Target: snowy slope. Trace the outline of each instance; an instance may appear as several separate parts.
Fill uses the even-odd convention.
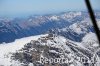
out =
[[[93,51],[94,51],[98,48],[95,48],[99,46],[99,44],[95,33],[90,32],[88,33],[82,38],[82,43],[81,41],[82,45],[83,46]]]
[[[23,47],[24,47],[24,45],[28,43],[32,40],[36,40],[40,37],[45,36],[47,35],[40,35],[38,36],[33,36],[24,38],[18,39],[11,43],[8,43],[0,44],[0,65],[9,66],[12,64],[11,61],[10,56],[11,54],[9,53],[14,53],[15,52]]]
[[[70,25],[70,24],[82,21],[83,20],[85,15],[83,11],[82,13],[81,11],[79,12],[69,12],[54,14],[43,15],[39,15],[35,16],[37,15],[30,16],[26,18],[12,18],[14,19],[6,18],[1,18],[0,16],[0,40],[1,38],[0,43],[5,42],[11,42],[15,40],[16,39],[25,37],[29,36],[42,34],[46,32],[51,29],[59,28],[63,28]],[[6,39],[3,37],[7,37]]]
[[[94,52],[97,51],[98,47],[91,48],[95,51],[90,50],[92,49],[90,49],[84,46],[83,43],[75,42],[70,40],[58,35],[53,34],[49,34],[49,35],[42,37],[40,37],[40,38],[36,40],[32,40],[31,42],[26,44],[23,49],[19,50],[18,52],[14,53],[13,59],[15,60],[19,60],[19,63],[27,66],[30,64],[37,65],[35,66],[39,65],[41,66],[41,63],[39,61],[40,57],[53,58],[67,58],[69,62],[69,65],[67,66],[72,66],[70,65],[77,66],[83,66],[82,62],[78,60],[79,57],[82,58],[80,57],[85,58],[89,58],[96,57],[94,58],[98,57],[97,52],[96,53]],[[90,62],[91,62],[91,59],[87,60]],[[62,65],[64,66],[64,64],[58,64],[58,65]],[[100,60],[99,58],[99,60],[95,60],[99,62]],[[96,56],[94,56],[95,53]],[[55,66],[56,66],[56,64],[54,64]],[[95,50],[93,49],[96,48]],[[67,65],[66,63],[65,66]],[[44,63],[43,65],[45,65]],[[99,66],[98,64],[97,66]]]

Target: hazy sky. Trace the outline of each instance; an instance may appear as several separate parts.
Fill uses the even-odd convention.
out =
[[[0,16],[16,16],[27,15],[36,14],[40,14],[55,13],[67,11],[73,11],[86,10],[86,9],[85,5],[84,0],[0,0]],[[94,9],[99,9],[99,6],[100,0],[91,0],[94,7]]]

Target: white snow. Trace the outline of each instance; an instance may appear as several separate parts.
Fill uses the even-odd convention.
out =
[[[100,30],[100,19],[97,19],[97,23]]]
[[[70,66],[76,66],[72,64],[71,64]]]
[[[68,12],[70,13],[63,14],[62,17],[63,18],[71,19],[77,16],[79,16],[83,14],[80,12]]]
[[[83,37],[82,41],[84,42],[88,42],[97,41],[97,37],[96,37],[95,33],[89,32],[91,33],[86,33],[88,34],[84,36],[86,37]]]
[[[29,66],[34,66],[33,63],[30,63]]]
[[[30,42],[32,40],[36,40],[40,37],[45,36],[48,34],[44,35],[41,35],[28,37],[22,38],[21,39],[17,39],[13,42],[10,43],[0,44],[0,65],[9,66],[12,64],[11,61],[10,56],[11,56],[10,52],[11,53],[15,52],[23,47],[24,47],[25,44]],[[15,63],[17,63],[16,61]]]
[[[60,53],[55,51],[56,50],[49,50],[49,52],[54,53],[58,53],[56,54]]]
[[[50,16],[50,20],[60,20],[57,18],[59,17],[55,15],[51,17]]]
[[[100,45],[96,42],[98,42],[97,38],[95,34],[96,33],[89,32],[91,33],[88,33],[83,37],[82,42],[83,42],[89,45],[90,44],[92,44],[93,47],[98,47]]]
[[[74,24],[70,26],[70,30],[71,29],[75,32],[79,34],[83,32],[82,31],[80,25],[79,25],[76,23],[74,23]]]

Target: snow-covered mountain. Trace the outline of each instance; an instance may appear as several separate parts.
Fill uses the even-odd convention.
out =
[[[63,36],[69,39],[74,41],[81,42],[83,37],[88,33],[91,32],[95,33],[94,28],[89,18],[86,18],[80,22],[74,23],[67,27],[60,29],[53,30],[57,32],[54,33],[58,33],[58,34]]]
[[[98,62],[100,62],[100,56],[99,54],[100,50],[98,44],[97,39],[93,38],[95,39],[92,44],[92,45],[90,43],[90,46],[86,47],[88,45],[89,45],[87,42],[84,46],[84,44],[86,41],[86,39],[84,38],[88,37],[87,39],[89,38],[89,41],[92,41],[93,39],[89,37],[87,36],[91,35],[91,34],[87,35],[83,38],[83,42],[78,42],[72,41],[68,39],[67,39],[64,37],[50,33],[50,34],[35,36],[27,38],[19,39],[21,40],[16,40],[15,42],[8,44],[4,44],[0,45],[1,52],[0,50],[0,54],[1,53],[0,57],[0,61],[1,61],[0,65],[8,66],[12,65],[10,66],[39,66],[37,65],[42,66],[48,66],[46,65],[51,66],[49,65],[54,66],[58,66],[56,65],[65,66],[89,66],[88,62],[90,62],[90,66],[91,65],[93,66],[92,62],[94,58],[95,59],[95,63],[93,64],[97,64],[95,65],[99,66]],[[54,58],[52,59],[61,58],[66,58],[68,60],[68,64],[67,62],[65,63],[50,63],[50,62],[49,60],[46,64],[44,61],[46,60],[42,61],[40,61],[40,58],[48,58],[46,59]],[[81,58],[84,60],[79,60],[79,58]],[[2,49],[3,48],[8,48],[6,49]],[[92,51],[90,48],[92,47]],[[95,33],[94,35],[92,34],[95,37]],[[89,61],[84,61],[87,60]],[[81,63],[84,62],[83,64]],[[95,40],[95,44],[94,42]],[[24,41],[26,42],[23,42]]]
[[[29,36],[42,34],[46,32],[51,29],[58,28],[63,28],[68,26],[74,23],[80,22],[84,20],[84,18],[87,18],[88,17],[88,13],[86,12],[81,11],[83,12],[77,12],[71,11],[73,12],[65,12],[57,14],[41,15],[43,16],[39,15],[31,16],[27,18],[12,18],[14,19],[8,18],[0,18],[0,40],[1,38],[0,43],[5,42],[11,42],[15,40],[16,39]]]
[[[19,50],[23,48],[25,44],[29,43],[31,40],[36,40],[41,37],[46,36],[46,34],[44,35],[32,36],[24,38],[18,39],[17,38],[14,42],[8,43],[6,43],[0,44],[0,66],[9,66],[13,63],[16,63],[12,66],[19,66],[15,64],[17,64],[17,60],[16,62],[10,62],[13,60],[11,59],[12,53],[14,53]]]
[[[31,17],[21,19],[21,18],[10,19],[6,18],[0,18],[0,58],[0,66],[99,66],[100,64],[100,49],[98,41],[96,37],[94,29],[88,14],[87,12],[76,12],[72,11],[74,12],[63,12],[59,14],[52,14],[39,16],[29,16]],[[95,15],[96,15],[96,19],[98,23],[98,27],[100,24],[100,12],[96,12]],[[11,43],[4,43],[6,42],[10,42]],[[14,42],[11,42],[12,40]],[[61,59],[60,61],[58,60]],[[41,60],[42,58],[42,62]],[[52,61],[53,59],[53,63]],[[57,59],[57,63],[56,61]],[[63,63],[62,61],[63,59]],[[25,38],[22,38],[23,37]],[[51,60],[48,60],[49,59]]]

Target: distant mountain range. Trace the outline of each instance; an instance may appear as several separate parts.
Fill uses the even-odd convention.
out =
[[[79,27],[81,30],[86,31],[85,33],[88,31],[89,32],[89,31],[92,31],[93,32],[93,27],[91,25],[87,25],[87,27],[85,27],[85,24],[82,24],[84,22],[85,23],[87,24],[88,23],[89,24],[88,21],[90,22],[89,16],[87,12],[81,11],[80,12],[72,11],[72,12],[69,11],[69,12],[63,12],[58,14],[49,14],[49,15],[42,15],[42,16],[40,16],[38,15],[38,16],[31,16],[27,18],[23,18],[22,20],[21,18],[13,18],[12,20],[11,18],[0,18],[0,43],[2,43],[2,42],[11,42],[14,41],[15,39],[18,39],[23,37],[32,36],[32,35],[39,35],[39,34],[43,34],[49,31],[49,30],[51,30],[51,29],[60,29],[61,31],[63,31],[63,33],[59,33],[69,38],[69,39],[76,40],[76,41],[81,41],[80,39],[77,39],[77,40],[72,37],[79,38],[80,36],[85,36],[83,35],[84,33],[82,33],[81,34],[77,36],[77,33],[73,31],[78,31],[78,30],[74,30],[74,29]],[[94,13],[96,14],[96,17],[98,19],[100,18],[100,15],[99,12]],[[62,29],[66,28],[66,31],[61,30]],[[77,27],[75,26],[75,24],[77,25]],[[80,27],[80,24],[82,24]],[[85,29],[88,29],[88,30],[85,30]],[[73,25],[72,27],[71,25]],[[66,34],[64,32],[66,32]],[[71,34],[71,37],[70,37]],[[87,20],[89,20],[87,21]],[[83,22],[81,23],[81,22]],[[76,23],[74,24],[74,23]],[[79,26],[78,25],[79,24]],[[83,25],[83,27],[82,26]],[[76,27],[74,28],[74,27]],[[74,36],[74,35],[76,35]],[[89,28],[89,29],[88,28]],[[67,31],[67,32],[66,31]],[[64,33],[64,34],[63,34]],[[65,34],[65,35],[64,35]],[[78,37],[79,36],[79,37]]]

